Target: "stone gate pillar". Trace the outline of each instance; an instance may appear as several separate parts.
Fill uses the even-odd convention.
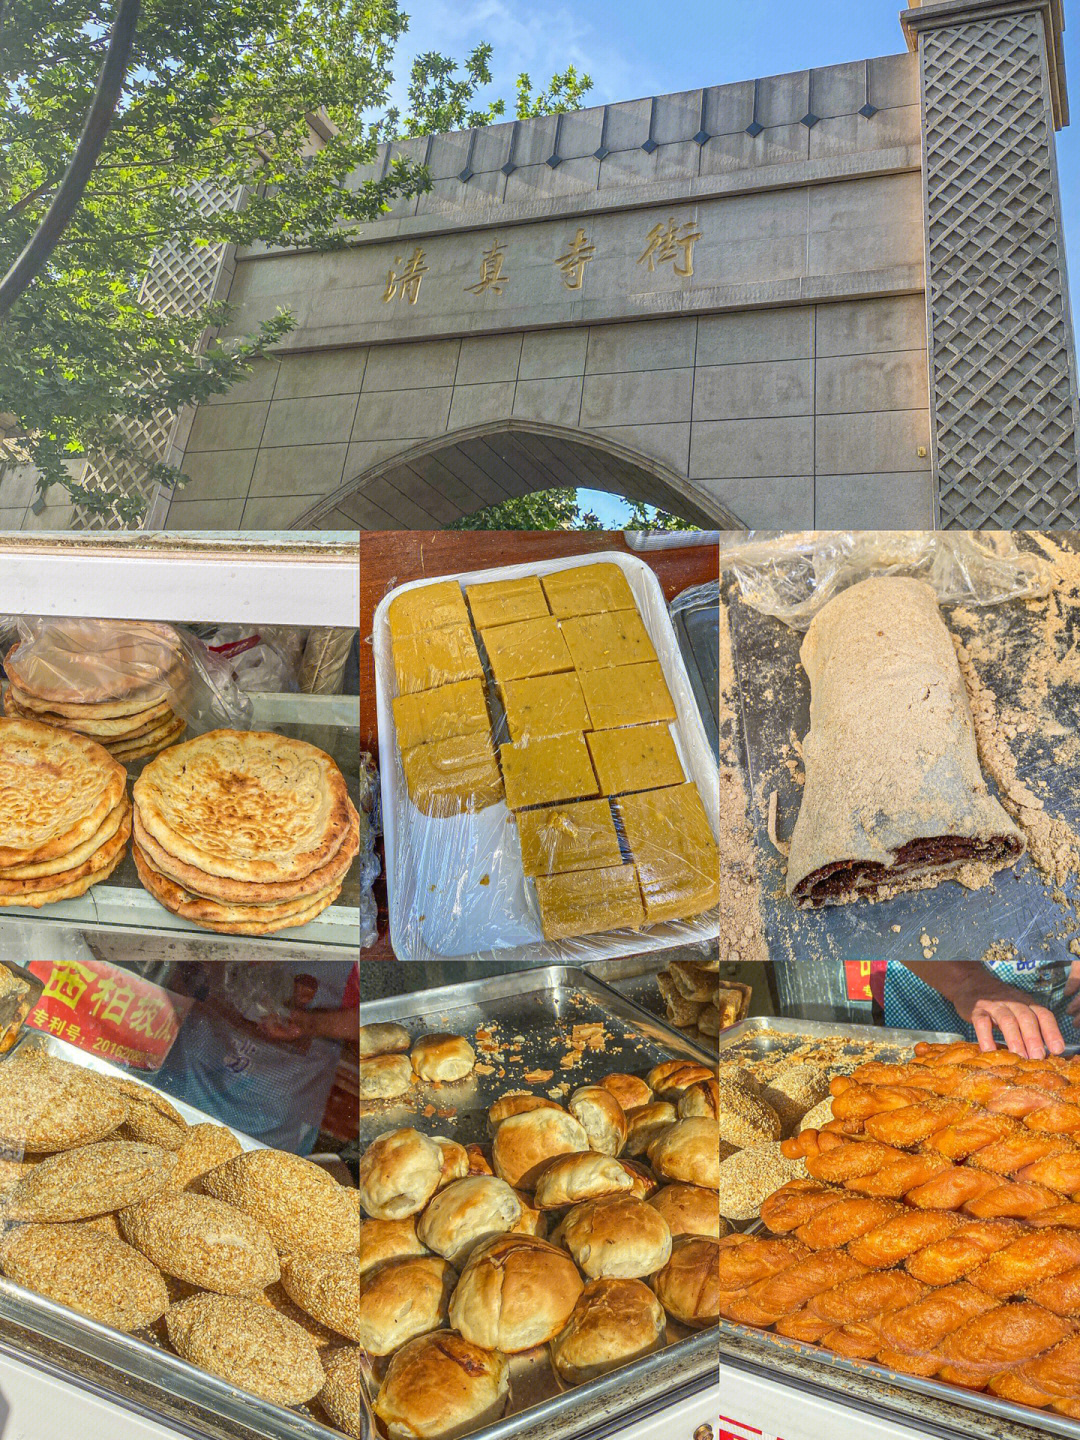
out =
[[[909,43],[920,55],[931,422],[938,522],[943,527],[1080,527],[1077,451],[1078,414],[1075,352],[1069,306],[1053,132],[1068,122],[1062,43],[1063,0],[940,0],[907,10],[901,17]]]

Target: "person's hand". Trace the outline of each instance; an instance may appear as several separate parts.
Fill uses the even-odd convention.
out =
[[[293,1009],[286,1020],[277,1016],[269,1016],[259,1022],[258,1028],[266,1038],[277,1041],[286,1042],[302,1039],[311,1032],[310,1017],[307,1011]]]
[[[980,998],[975,1001],[967,1018],[973,1026],[981,1051],[988,1052],[995,1050],[994,1029],[999,1031],[1007,1049],[1022,1057],[1041,1060],[1048,1053],[1061,1054],[1065,1047],[1057,1020],[1052,1011],[1043,1006],[1032,1004],[1025,1000],[1008,998],[986,999]]]

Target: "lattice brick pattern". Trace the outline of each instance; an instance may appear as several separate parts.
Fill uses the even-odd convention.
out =
[[[140,302],[158,313],[191,315],[202,309],[214,296],[229,247],[223,244],[186,250],[171,241],[154,252],[140,290]],[[149,507],[155,487],[138,464],[121,457],[98,457],[87,469],[85,483],[98,482],[127,496],[137,495]],[[164,461],[168,454],[178,416],[163,411],[147,422],[124,421],[120,427],[127,440],[151,460]],[[238,208],[243,194],[203,180],[190,188],[204,214],[211,215],[225,209]],[[115,512],[115,507],[102,515],[76,505],[71,528],[86,530],[122,529],[125,523]]]
[[[1074,395],[1054,188],[1053,157],[1039,15],[1032,12],[928,30],[920,36],[927,204],[927,261],[940,523],[951,528],[1080,526]]]

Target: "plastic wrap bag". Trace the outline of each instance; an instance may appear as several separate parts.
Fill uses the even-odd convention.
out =
[[[368,948],[377,940],[377,909],[373,892],[373,885],[380,872],[380,864],[375,852],[375,840],[380,830],[378,776],[372,758],[365,752],[360,753],[360,784],[359,809],[361,831],[358,861],[360,884],[360,949]]]
[[[544,939],[533,881],[525,876],[517,825],[504,799],[443,819],[422,814],[409,797],[394,719],[393,700],[398,693],[387,613],[391,598],[433,582],[420,580],[386,594],[375,613],[373,635],[381,756],[383,817],[392,945],[398,959],[497,958],[504,963],[579,963],[711,939],[718,934],[718,907],[691,918],[607,930],[596,934],[558,940]],[[714,840],[719,830],[719,775],[680,652],[660,584],[647,564],[622,552],[607,552],[492,569],[447,578],[465,585],[547,574],[587,564],[613,564],[622,569],[658,658],[679,719],[668,726],[686,779],[695,782]],[[495,746],[510,739],[497,688],[486,671],[484,681]]]
[[[299,690],[299,671],[304,648],[304,632],[290,627],[226,624],[201,632],[201,638],[207,649],[229,671],[236,686],[245,693],[293,693]]]
[[[218,728],[247,729],[251,726],[252,704],[232,680],[230,669],[185,627],[154,623],[97,619],[17,616],[0,618],[0,634],[6,628],[16,637],[5,653],[4,666],[8,677],[23,695],[34,697],[34,712],[69,720],[69,728],[78,729],[80,715],[98,722],[87,732],[97,736],[110,711],[122,718],[141,705],[150,710],[165,703],[194,735]]]
[[[1053,568],[1046,559],[1019,550],[1011,532],[937,532],[870,531],[864,532],[807,532],[737,540],[721,547],[721,566],[734,574],[747,605],[804,632],[819,609],[838,592],[872,575],[922,579],[934,589],[940,603],[965,603],[980,606],[1045,596],[1054,583]]]

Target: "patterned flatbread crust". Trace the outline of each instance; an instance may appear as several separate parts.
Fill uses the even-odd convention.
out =
[[[0,718],[0,866],[35,864],[69,854],[98,831],[109,814],[118,806],[126,788],[126,773],[104,748],[87,738],[27,719]]]
[[[338,851],[327,864],[297,881],[276,883],[242,882],[208,874],[171,856],[145,829],[137,812],[134,824],[135,842],[156,872],[192,894],[227,903],[258,904],[294,900],[307,896],[313,897],[343,881],[359,850],[359,814],[349,800],[349,828]]]
[[[321,896],[309,897],[293,905],[241,906],[219,906],[201,897],[192,896],[155,871],[138,848],[134,845],[133,853],[139,877],[147,891],[165,908],[184,919],[219,933],[246,935],[272,934],[284,929],[291,929],[307,923],[331,905],[341,891],[340,883]]]
[[[53,890],[31,894],[21,897],[11,897],[0,895],[0,907],[18,906],[36,908],[62,900],[81,896],[94,885],[108,878],[121,863],[126,853],[126,847],[121,847],[110,864],[104,869],[86,876],[79,880]]]
[[[81,864],[95,854],[116,834],[131,806],[125,794],[120,803],[104,820],[99,830],[89,839],[69,853],[51,860],[34,864],[6,867],[0,872],[6,880],[33,879],[58,875]]]
[[[134,786],[134,798],[143,828],[172,856],[209,874],[242,881],[274,883],[298,880],[325,866],[341,847],[350,826],[350,803],[343,775],[332,758],[312,744],[266,732],[217,730],[172,747],[148,763]]]
[[[73,884],[87,877],[92,885],[104,873],[110,873],[124,854],[131,835],[131,805],[125,798],[125,813],[116,833],[87,860],[62,872],[37,878],[12,879],[6,872],[0,870],[0,897],[11,899],[44,893]]]
[[[181,717],[174,716],[171,720],[132,740],[120,740],[104,742],[111,753],[118,759],[133,758],[133,752],[144,754],[154,753],[175,740],[186,728],[186,721]]]

